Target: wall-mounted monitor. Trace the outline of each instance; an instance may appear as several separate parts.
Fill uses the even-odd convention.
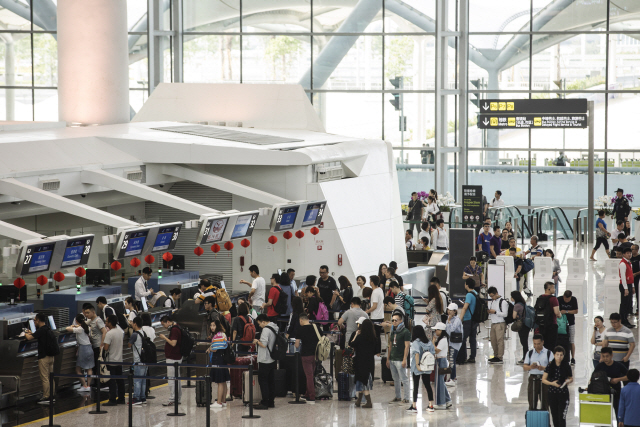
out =
[[[273,227],[273,231],[276,232],[291,230],[293,230],[300,210],[300,205],[291,205],[289,206],[282,206],[274,211],[275,219]]]
[[[60,266],[63,267],[70,267],[88,264],[94,236],[92,235],[85,236],[80,236],[76,238],[72,238],[66,241],[65,249]]]
[[[29,323],[29,327],[32,333],[35,333],[36,331],[36,327],[33,319],[31,319],[27,322]]]
[[[223,240],[224,235],[229,221],[229,217],[215,217],[211,218],[208,218],[204,224],[203,223],[204,229],[199,235],[201,238],[198,244],[210,244],[217,243]]]
[[[57,329],[56,326],[54,319],[55,318],[51,315],[48,316],[49,324],[49,325],[52,330],[56,330]]]
[[[45,272],[49,270],[55,247],[57,242],[46,242],[48,243],[43,243],[27,246],[25,250],[21,268],[19,270],[22,276],[30,274]]]
[[[182,223],[178,223],[176,224],[170,224],[160,225],[157,232],[151,252],[170,251],[174,249],[177,242],[180,231],[182,227]]]
[[[252,212],[254,213],[242,214],[235,217],[235,223],[231,234],[230,239],[243,239],[251,236],[257,220],[259,213],[257,212]]]
[[[307,204],[305,209],[304,214],[302,221],[301,227],[311,227],[316,226],[321,224],[326,205],[326,201],[320,201],[316,202],[311,202]]]
[[[150,229],[149,227],[142,229],[134,229],[122,231],[116,251],[115,258],[119,259],[141,255],[144,249]]]

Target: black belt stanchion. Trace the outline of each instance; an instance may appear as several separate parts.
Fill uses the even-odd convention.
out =
[[[96,403],[96,409],[88,412],[90,414],[106,414],[107,412],[108,411],[101,410],[101,400],[100,396],[101,382],[101,363],[98,359],[97,366],[97,380]]]
[[[250,385],[249,390],[249,415],[243,415],[242,418],[245,419],[255,419],[260,418],[260,416],[254,415],[253,400],[253,363],[249,363],[249,374],[250,382],[249,380]]]
[[[187,414],[178,412],[179,394],[179,380],[175,379],[174,382],[174,412],[166,415],[171,416],[184,416]],[[178,362],[174,362],[174,378],[179,378],[179,366]]]
[[[211,375],[206,376],[206,392],[207,396],[206,417],[206,427],[210,427],[210,409],[212,402],[212,395],[211,390],[212,386],[211,379]]]
[[[54,376],[53,372],[50,372],[49,375],[49,394],[50,392],[49,401],[49,424],[42,426],[43,427],[61,427],[60,425],[56,425],[53,423],[54,413],[53,401],[54,399]]]
[[[189,378],[187,381],[187,384],[182,386],[183,389],[187,389],[194,388],[197,386],[191,384],[191,380]],[[187,377],[190,378],[191,378],[191,366],[187,367]]]
[[[133,427],[132,418],[133,393],[133,374],[131,370],[130,369],[128,376],[129,397],[128,408],[128,423],[129,427]]]
[[[306,401],[300,401],[299,386],[299,365],[300,353],[298,352],[299,353],[294,353],[295,361],[294,365],[295,367],[295,376],[294,374],[295,380],[295,391],[296,397],[294,401],[290,401],[287,403],[292,404],[306,404]]]

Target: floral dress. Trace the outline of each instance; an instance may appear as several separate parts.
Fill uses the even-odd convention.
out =
[[[438,313],[436,305],[436,299],[434,298],[428,302],[426,309],[426,314],[423,319],[425,326],[425,330],[426,334],[431,342],[433,335],[433,329],[440,319],[440,313]]]

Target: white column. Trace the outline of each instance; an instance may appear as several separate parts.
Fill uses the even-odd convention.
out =
[[[112,124],[129,122],[128,63],[127,19],[126,0],[58,0],[57,6],[58,76],[59,120],[69,123],[74,122],[86,124]]]

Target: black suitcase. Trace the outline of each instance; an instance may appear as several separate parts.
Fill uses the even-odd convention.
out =
[[[275,393],[276,397],[287,397],[287,391],[286,370],[282,369],[276,369],[274,373],[274,379]]]
[[[208,407],[208,393],[210,393],[210,390],[207,390],[207,381],[196,381],[196,403],[197,407]]]
[[[386,364],[387,360],[387,357],[382,357],[381,362],[381,375],[383,383],[389,382],[393,381],[393,379],[390,368],[388,368]]]
[[[347,401],[351,400],[350,391],[350,375],[343,372],[337,373],[338,391],[338,400]]]
[[[287,354],[287,357],[283,360],[279,362],[279,368],[286,370],[286,378],[287,390],[295,394],[296,393],[295,370],[296,357],[300,357],[292,354]],[[306,378],[302,364],[301,358],[298,362],[298,393],[303,396],[306,392]]]

